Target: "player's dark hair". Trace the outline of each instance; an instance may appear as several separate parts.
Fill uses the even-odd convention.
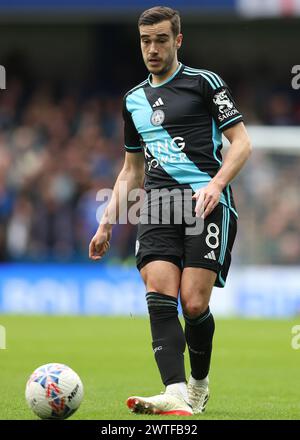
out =
[[[142,25],[152,25],[167,20],[171,22],[171,28],[173,33],[175,37],[180,33],[181,29],[180,15],[178,11],[168,7],[158,6],[145,10],[140,16],[138,22],[138,28]]]

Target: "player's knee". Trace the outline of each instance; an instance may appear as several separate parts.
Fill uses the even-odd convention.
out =
[[[163,284],[155,282],[147,282],[146,284],[146,288],[147,292],[154,292],[161,293],[161,292],[165,293],[165,286]]]
[[[165,292],[166,287],[167,285],[166,280],[162,279],[158,276],[155,276],[151,274],[146,274],[146,276],[144,276],[144,281],[147,291],[158,292]]]
[[[205,298],[201,297],[201,298],[190,299],[187,301],[182,303],[183,310],[186,315],[192,318],[195,318],[206,311],[208,307],[208,302]]]
[[[192,303],[188,303],[184,309],[185,314],[191,318],[195,318],[199,316],[200,314],[204,313],[208,306],[209,305],[203,306],[202,304]]]
[[[162,292],[168,295],[172,296],[177,297],[179,288],[179,281],[178,283],[173,280],[173,279],[169,277],[165,277],[160,274],[156,273],[158,272],[152,273],[146,273],[146,271],[143,275],[143,280],[145,284],[147,291],[156,292]]]

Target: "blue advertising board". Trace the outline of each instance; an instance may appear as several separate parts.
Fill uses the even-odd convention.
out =
[[[45,264],[11,265],[0,265],[0,313],[77,315],[81,314],[88,315],[92,314],[99,315],[119,315],[142,314],[146,313],[145,295],[145,288],[138,272],[135,268],[129,268],[116,266],[92,265],[49,265]]]
[[[145,288],[139,273],[135,267],[113,266],[95,263],[82,265],[78,264],[4,264],[0,265],[0,313],[9,314],[91,315],[119,315],[130,316],[147,314],[147,309],[145,297]],[[211,299],[211,308],[216,316],[233,316],[275,318],[300,316],[300,269],[296,267],[275,267],[233,267],[230,272],[225,289],[215,288]]]

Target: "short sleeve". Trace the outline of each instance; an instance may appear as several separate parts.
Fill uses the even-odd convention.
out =
[[[230,89],[226,84],[219,76],[212,72],[205,72],[202,74],[201,85],[201,90],[203,98],[207,106],[209,112],[215,121],[219,129],[222,131],[230,127],[243,120],[243,116],[238,110]]]
[[[133,153],[142,152],[143,150],[141,143],[140,136],[136,129],[136,128],[133,122],[131,114],[128,110],[126,104],[126,95],[123,100],[123,107],[124,131],[124,136],[125,150],[128,152]]]

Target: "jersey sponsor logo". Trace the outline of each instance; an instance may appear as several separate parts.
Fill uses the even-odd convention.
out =
[[[214,96],[213,101],[217,106],[218,104],[220,114],[218,116],[219,121],[221,122],[226,119],[238,113],[238,111],[234,106],[233,102],[231,100],[228,96],[226,90],[222,90],[224,91],[219,92]]]
[[[177,153],[184,150],[185,146],[185,142],[183,137],[177,136],[170,140],[166,139],[162,141],[152,142],[147,142],[146,145],[147,147],[150,151],[155,150],[160,154],[164,154]]]
[[[183,137],[177,136],[170,140],[166,139],[163,141],[151,142],[147,142],[144,146],[144,152],[145,158],[147,162],[148,170],[149,172],[153,168],[157,168],[159,164],[170,163],[179,163],[187,162],[187,156],[183,152],[186,144]]]
[[[161,126],[165,119],[165,112],[164,114],[163,110],[156,110],[152,113],[151,118],[151,124],[155,126]]]
[[[159,162],[156,158],[152,159],[148,161],[147,160],[148,171],[150,171],[152,167],[153,168],[157,168],[159,166]],[[146,157],[151,157],[146,151],[145,154],[146,159],[148,158]]]

